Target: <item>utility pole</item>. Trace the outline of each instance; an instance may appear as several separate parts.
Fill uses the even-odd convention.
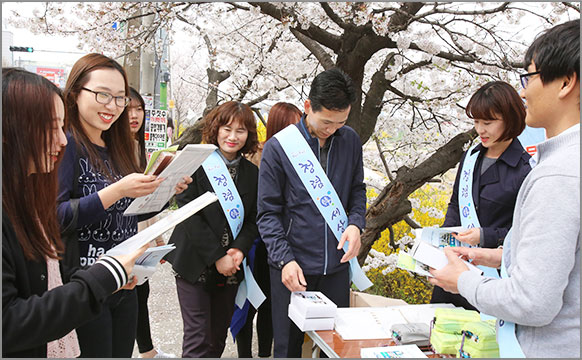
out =
[[[141,77],[140,89],[139,90],[142,95],[151,96],[155,96],[155,77],[154,70],[156,65],[154,56],[153,52],[141,51],[140,61]],[[149,29],[152,25],[154,19],[154,15],[149,15],[141,18],[143,19],[141,21],[143,26]]]
[[[140,91],[140,61],[141,49],[131,52],[130,47],[126,45],[126,53],[130,53],[124,57],[124,68],[126,72],[128,78],[129,86],[139,91]],[[130,34],[129,33],[131,29],[138,28],[141,24],[141,19],[137,16],[142,13],[138,11],[139,12],[134,13],[134,18],[130,19],[127,23],[126,34]]]

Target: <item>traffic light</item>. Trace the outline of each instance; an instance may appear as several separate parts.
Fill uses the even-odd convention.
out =
[[[10,51],[15,52],[26,52],[31,53],[35,50],[31,47],[24,47],[14,46],[10,46],[9,49]]]

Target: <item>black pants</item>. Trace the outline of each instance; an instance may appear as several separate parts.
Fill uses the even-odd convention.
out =
[[[257,318],[258,357],[269,357],[271,354],[271,350],[273,339],[273,328],[271,312],[271,298],[270,273],[269,266],[267,262],[267,252],[264,242],[258,241],[255,253],[255,258],[253,274],[259,286],[265,295],[266,299],[257,310],[250,304],[246,322],[239,332],[236,337],[236,341],[239,358],[252,358],[252,349],[253,323],[254,315],[258,313]]]
[[[281,281],[281,271],[270,266],[273,323],[274,337],[274,357],[277,358],[287,357],[292,358],[300,358],[304,336],[304,333],[288,318],[288,309],[290,301],[290,292]],[[349,269],[346,265],[345,269],[333,274],[323,275],[304,275],[307,282],[307,291],[320,291],[325,295],[339,307],[349,307]]]
[[[180,277],[176,277],[176,283],[179,303],[183,321],[183,333],[182,358],[201,358],[205,357],[220,358],[224,350],[227,333],[234,310],[235,297],[238,289],[238,285],[228,285],[210,292],[204,289],[204,285],[198,282],[192,283]]]
[[[458,307],[461,307],[468,310],[478,310],[474,306],[469,303],[464,297],[459,294],[454,294],[446,291],[440,287],[434,286],[433,292],[431,298],[430,303],[450,303]]]
[[[145,353],[154,349],[151,335],[148,306],[148,301],[150,290],[149,281],[145,281],[142,285],[136,286],[138,305],[138,312],[137,323],[136,340],[138,347],[140,353]]]
[[[97,317],[77,328],[77,333],[81,351],[81,357],[88,358],[131,358],[133,350],[137,324],[137,295],[135,290],[121,290],[108,297],[101,312]]]

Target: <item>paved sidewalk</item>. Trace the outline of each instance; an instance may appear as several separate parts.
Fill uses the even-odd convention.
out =
[[[167,353],[172,353],[179,357],[181,356],[182,336],[183,325],[177,296],[174,277],[171,272],[171,265],[166,263],[158,266],[158,270],[150,279],[150,293],[148,302],[150,319],[150,325],[154,347],[158,347]],[[230,332],[229,331],[226,343],[226,348],[221,358],[237,358],[238,354]],[[253,339],[253,354],[257,358],[258,346],[255,332]],[[134,348],[133,357],[136,358],[140,356],[136,344]],[[163,238],[167,241],[172,232],[167,232]]]

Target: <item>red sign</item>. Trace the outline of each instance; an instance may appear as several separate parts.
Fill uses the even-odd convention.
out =
[[[526,150],[530,156],[533,156],[537,151],[537,146],[533,145],[535,146],[528,146],[527,145]]]
[[[64,86],[64,69],[60,68],[55,68],[37,67],[36,69],[36,73],[46,78],[57,86],[62,87],[60,86]]]

